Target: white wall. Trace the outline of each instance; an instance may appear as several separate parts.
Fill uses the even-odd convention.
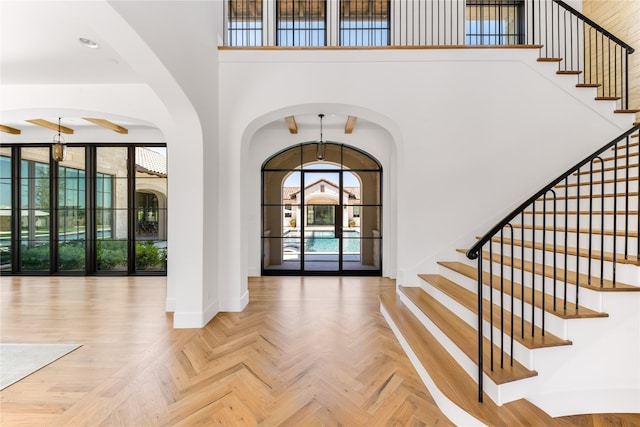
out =
[[[227,181],[220,189],[220,203],[228,210],[224,217],[232,218],[220,235],[231,255],[228,264],[220,266],[224,282],[235,296],[245,293],[247,275],[259,271],[259,166],[268,156],[293,143],[316,139],[318,135],[302,135],[277,142],[265,132],[257,132],[262,125],[290,114],[331,112],[335,108],[380,124],[379,141],[386,146],[381,153],[355,134],[348,143],[373,154],[383,163],[385,183],[390,186],[384,195],[386,225],[383,239],[397,238],[397,250],[385,244],[383,272],[393,278],[396,268],[392,263],[397,259],[397,275],[400,284],[417,283],[416,274],[435,271],[435,260],[458,245],[471,246],[476,234],[483,232],[518,203],[586,155],[630,127],[632,119],[613,115],[611,106],[596,105],[592,93],[575,88],[575,82],[554,74],[554,68],[536,62],[536,50],[481,49],[477,50],[264,51],[220,51],[220,140],[225,142],[219,158],[220,173]],[[328,137],[347,143],[344,137],[336,138]]]
[[[169,225],[168,294],[174,294],[176,302],[174,320],[175,327],[203,327],[220,309],[218,282],[216,276],[218,260],[217,231],[217,169],[209,167],[217,156],[218,143],[217,115],[217,26],[221,21],[222,3],[197,1],[163,2],[130,2],[114,1],[110,3],[136,31],[166,68],[174,82],[162,82],[149,75],[150,83],[169,107],[178,125],[172,143],[168,147],[169,185]],[[176,82],[175,93],[167,93],[166,84]],[[180,99],[181,95],[188,99]]]

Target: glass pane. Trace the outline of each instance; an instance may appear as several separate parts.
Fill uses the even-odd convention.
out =
[[[465,17],[465,30],[466,34],[465,43],[469,45],[513,45],[522,43],[522,38],[520,22],[522,18],[523,10],[523,2],[514,0],[515,1],[502,1],[501,4],[488,4],[476,1],[467,3]]]
[[[44,241],[40,240],[30,240],[22,238],[21,243],[21,271],[49,271],[50,267],[50,246],[48,240]]]
[[[300,196],[299,192],[301,179],[300,172],[298,171],[291,172],[287,171],[272,171],[264,173],[263,178],[264,183],[263,194],[264,204],[268,205],[297,203]]]
[[[21,148],[21,155],[20,199],[21,207],[21,271],[50,271],[50,218],[51,214],[50,205],[49,148],[39,147]]]
[[[373,1],[373,2],[358,0],[340,0],[340,42],[341,46],[385,46],[389,44],[389,1]]]
[[[128,254],[127,250],[128,244],[128,240],[105,240],[97,240],[97,269],[100,271],[126,271],[128,264]]]
[[[102,218],[102,230],[98,229],[98,239],[101,231],[109,233],[103,233],[103,237],[116,239],[127,238],[128,179],[127,170],[127,155],[128,151],[126,147],[97,147],[97,154],[96,197],[96,208],[100,211],[97,216]]]
[[[262,6],[263,0],[228,0],[228,46],[262,46]]]
[[[60,271],[81,271],[85,270],[86,243],[85,240],[79,240],[77,241],[63,241],[59,242],[58,250],[59,252],[59,267]]]
[[[277,44],[280,46],[324,46],[326,43],[325,28],[326,0],[307,0],[303,1],[295,0],[277,0]]]
[[[263,244],[263,268],[266,270],[285,270],[289,271],[300,270],[301,266],[301,239],[298,232],[298,236],[292,235],[282,238],[265,236],[262,240]]]
[[[166,149],[158,147],[149,148],[143,147],[136,147],[136,207],[136,270],[161,271],[166,271],[167,241],[167,171]]]
[[[344,147],[343,152],[343,160],[345,168],[357,170],[364,170],[379,171],[380,167],[376,160],[372,158],[358,150],[348,147]]]
[[[275,170],[279,169],[290,170],[295,169],[300,167],[301,163],[301,159],[302,147],[298,145],[290,148],[283,152],[273,157],[266,162],[264,166],[264,170]]]
[[[360,187],[359,199],[363,205],[381,205],[381,176],[379,172],[370,172],[356,171],[352,173],[353,175],[359,183]],[[358,189],[356,188],[351,189],[357,194]]]
[[[127,164],[128,158],[128,147],[98,147],[96,151],[97,157],[97,171],[95,183],[96,193],[96,245],[97,267],[99,271],[109,270],[126,271],[128,267],[128,174]]]
[[[12,189],[11,191],[12,179],[11,148],[1,146],[0,151],[0,271],[11,271],[12,267],[11,260],[12,257],[11,252],[12,247],[11,243],[12,235],[11,223],[12,211]]]
[[[59,163],[58,170],[58,249],[59,255],[58,266],[60,271],[81,271],[85,269],[85,252],[87,236],[86,223],[86,188],[85,147],[68,147],[64,161]]]

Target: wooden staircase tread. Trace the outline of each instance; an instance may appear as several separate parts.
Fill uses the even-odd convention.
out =
[[[571,341],[562,339],[548,332],[542,335],[542,330],[536,326],[533,338],[530,333],[532,326],[529,321],[524,321],[524,331],[527,333],[522,334],[522,319],[518,316],[514,316],[513,329],[513,338],[527,348],[531,349],[567,345],[572,345]],[[423,280],[455,300],[469,310],[477,315],[477,295],[473,292],[442,276],[435,274],[419,274],[418,276]],[[491,322],[491,302],[484,298],[483,303],[483,319],[489,323]],[[500,325],[500,309],[497,304],[493,304],[494,308],[493,313],[493,325]],[[504,318],[504,331],[511,331],[511,321],[510,314]]]
[[[636,292],[640,291],[640,287],[618,282],[614,283],[608,279],[602,279],[602,284],[600,278],[595,276],[590,277],[586,274],[563,269],[556,267],[554,271],[553,266],[535,263],[535,274],[540,275],[544,274],[545,277],[553,279],[554,275],[559,280],[564,280],[564,276],[566,271],[566,282],[575,285],[577,284],[583,288],[601,292]],[[523,264],[521,259],[512,257],[507,255],[502,255],[493,253],[493,261],[498,263],[502,259],[505,266],[511,266],[513,262],[513,267],[517,269],[524,269],[525,272],[534,272],[532,261],[525,260]],[[489,251],[483,251],[483,259],[489,260]]]
[[[477,330],[449,310],[434,298],[418,287],[404,287],[400,286],[399,290],[403,293],[472,361],[477,365],[478,361],[477,347],[478,335]],[[501,350],[495,345],[493,346],[494,362],[494,369],[491,371],[491,353],[492,347],[490,342],[486,337],[483,341],[484,349],[483,361],[484,373],[498,385],[536,376],[537,372],[528,369],[515,360],[511,366],[507,360],[502,368],[494,360],[500,360]]]
[[[640,112],[640,109],[618,109],[613,111],[615,112],[613,113],[622,114],[634,114]]]
[[[577,75],[582,74],[582,71],[576,70],[560,70],[556,71],[556,74],[563,75]]]
[[[627,148],[627,145],[629,148],[636,147],[640,144],[637,142],[632,142],[628,144],[619,145],[616,147],[612,147],[612,150],[623,150]],[[638,138],[638,136],[636,135],[632,135],[631,138]]]
[[[580,83],[576,84],[576,87],[581,88],[597,88],[602,86],[601,84],[587,83]]]
[[[560,62],[564,59],[562,58],[544,57],[540,57],[536,60],[539,62]]]
[[[597,312],[582,306],[577,307],[573,302],[567,301],[565,310],[562,301],[558,297],[558,303],[555,309],[553,308],[554,299],[553,295],[544,294],[545,301],[544,308],[546,312],[551,313],[563,319],[595,318],[602,317],[609,317],[606,313]],[[437,263],[442,266],[465,276],[477,282],[477,269],[467,264],[456,262],[445,262],[441,261]],[[535,290],[535,302],[532,298],[531,293],[529,288],[525,288],[524,302],[531,305],[534,301],[536,308],[542,309],[542,292],[539,290]],[[513,282],[514,297],[522,301],[522,291],[521,284]],[[505,294],[511,295],[511,281],[505,278],[504,283]],[[483,284],[489,286],[491,277],[489,273],[483,271]],[[494,289],[500,282],[500,276],[493,275]]]
[[[613,101],[620,100],[621,98],[621,97],[603,96],[599,96],[594,98],[597,101],[603,100],[601,101]]]
[[[613,230],[606,229],[603,231],[599,229],[592,229],[591,231],[592,235],[598,235],[613,236],[614,234]],[[569,233],[574,233],[578,232],[582,234],[589,234],[589,228],[580,228],[579,230],[575,227],[568,227],[566,230]],[[524,227],[520,224],[512,224],[512,228],[522,228],[530,230],[533,229],[533,225],[525,225]],[[627,237],[636,238],[639,236],[637,231],[630,230],[626,232]],[[615,234],[616,236],[621,237],[625,236],[625,230],[617,230]],[[556,232],[564,232],[566,227],[558,226],[555,229]],[[543,231],[543,226],[539,225],[535,225],[535,230],[539,231]],[[544,230],[553,232],[554,228],[551,226],[546,226]]]
[[[538,215],[547,214],[545,215],[550,215],[554,213],[553,211],[543,211],[538,210],[534,211],[524,211],[524,213],[530,215],[534,213]],[[591,212],[584,210],[579,211],[580,215],[591,215],[589,214],[597,215],[601,215],[603,212],[599,210],[594,210]],[[575,215],[579,213],[575,210],[565,211],[561,211],[557,210],[554,212],[558,215]],[[638,210],[631,210],[627,211],[617,211],[616,215],[626,215],[624,214],[633,215],[638,215]],[[605,210],[604,213],[606,215],[614,215],[614,210]]]
[[[633,163],[631,164],[626,165],[628,164],[619,165],[616,167],[612,166],[601,169],[590,171],[581,171],[577,173],[573,173],[573,176],[589,174],[598,174],[602,172],[602,171],[607,172],[612,171],[616,169],[620,170],[628,168],[631,169],[636,168],[640,165],[637,163]]]
[[[487,394],[483,392],[483,402],[478,402],[478,385],[409,310],[395,293],[385,293],[380,295],[380,302],[416,356],[421,365],[427,370],[430,377],[442,393],[456,405],[485,424],[500,427],[507,427],[521,424],[525,419],[538,421],[546,426],[560,426],[567,425],[553,418],[525,399],[521,399],[499,406],[490,399]]]
[[[603,181],[599,180],[593,182],[587,181],[581,181],[579,184],[576,182],[568,184],[557,184],[554,188],[560,189],[565,188],[578,187],[578,185],[582,186],[597,185],[602,185]],[[617,178],[614,182],[613,178],[609,179],[605,179],[603,184],[611,184],[615,182],[625,182],[630,181],[628,182],[638,181],[640,177],[634,176],[636,177],[632,177],[626,178],[627,177]],[[638,153],[635,154],[638,155]]]
[[[595,194],[581,194],[580,196],[574,195],[565,196],[563,195],[556,197],[555,201],[571,200],[582,199],[601,198],[626,197],[624,196],[635,197],[640,193],[636,192],[623,192],[615,194],[613,193],[605,193],[604,195],[599,193]],[[543,202],[545,198],[539,198],[536,202]],[[545,201],[552,201],[555,199],[548,197]]]
[[[556,245],[555,252],[561,254],[565,254],[572,256],[578,256],[587,258],[589,255],[588,249],[581,248],[579,252],[576,247],[568,247]],[[614,253],[612,252],[605,251],[603,256],[600,251],[592,250],[590,256],[594,259],[612,262],[614,261]],[[640,261],[636,257],[628,259],[625,259],[623,254],[616,254],[615,261],[621,264],[628,264],[640,266]],[[551,243],[547,243],[544,247],[547,252],[554,252],[554,245]],[[533,248],[534,246],[532,241],[525,240],[524,243],[524,248]],[[523,246],[523,242],[518,239],[513,240],[513,245],[517,247]],[[535,242],[535,249],[542,250],[543,246],[542,242]],[[504,245],[511,245],[511,238],[506,238],[502,240]],[[491,239],[495,243],[500,243],[499,237]]]

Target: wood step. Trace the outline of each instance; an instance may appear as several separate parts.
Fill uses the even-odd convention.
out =
[[[536,60],[539,62],[560,62],[564,59],[562,58],[555,58],[541,57]]]
[[[634,164],[630,164],[618,165],[617,168],[613,166],[608,167],[604,167],[604,172],[614,171],[612,170],[616,169],[620,170],[628,168],[631,169],[636,168],[640,165],[637,163],[632,163]],[[585,175],[593,173],[594,174],[601,173],[603,170],[601,169],[591,171],[587,170],[588,171],[582,171],[577,173],[573,173],[573,176],[580,175]]]
[[[610,193],[605,193],[604,195],[599,193],[595,194],[583,194],[579,196],[579,199],[598,199],[604,197],[604,198],[623,197],[627,196],[634,197],[638,196],[639,192],[630,192],[628,193],[616,193],[618,194]],[[578,199],[578,195],[572,195],[566,196],[562,195],[556,197],[555,201],[573,200]],[[545,198],[539,198],[536,202],[543,202]],[[553,201],[554,199],[550,197],[545,200],[549,202]]]
[[[638,238],[638,232],[630,230],[625,234],[625,230],[617,230],[615,235],[619,237],[625,237],[625,235],[630,238]],[[604,234],[606,236],[613,236],[614,234],[613,230],[608,230],[592,229],[590,234],[600,236]],[[532,225],[525,225],[524,227],[520,224],[512,224],[513,228],[518,229],[522,228],[530,230],[533,229]],[[578,229],[575,227],[568,227],[566,230],[569,233],[577,233]],[[589,234],[589,228],[580,228],[579,232],[582,234]],[[560,232],[565,233],[565,227],[557,226],[555,229],[556,232]],[[544,229],[549,232],[553,232],[554,228],[551,226],[546,226]],[[544,226],[537,225],[535,228],[536,231],[542,231]]]
[[[555,212],[558,216],[571,215],[577,215],[578,213],[581,215],[591,215],[598,216],[603,214],[603,212],[599,210],[594,210],[590,213],[589,211],[585,210],[577,211],[573,210],[567,211],[560,211],[556,210]],[[631,210],[627,211],[617,211],[616,215],[623,215],[627,214],[631,216],[638,214],[638,210]],[[553,215],[555,211],[544,211],[536,210],[534,214],[540,215],[544,214],[549,215]],[[603,215],[614,215],[614,210],[605,210]],[[534,211],[524,211],[524,213],[530,215],[534,213]]]
[[[597,88],[602,86],[601,84],[587,83],[580,83],[576,84],[577,89],[578,88]]]
[[[621,99],[621,97],[603,96],[602,96],[595,97],[595,100],[598,101],[616,101]]]
[[[405,294],[420,310],[426,316],[477,366],[478,362],[478,331],[468,324],[419,287],[406,287],[400,286],[399,291]],[[537,376],[537,372],[527,369],[515,359],[511,365],[509,360],[505,361],[501,368],[499,361],[503,353],[497,345],[492,346],[488,339],[484,338],[483,364],[484,372],[495,384],[499,385]],[[491,368],[491,353],[492,349],[494,364]]]
[[[558,317],[564,319],[570,319],[591,318],[608,317],[608,314],[599,312],[580,306],[576,306],[573,302],[567,301],[565,309],[564,302],[558,297],[556,301],[556,306],[554,309],[554,295],[544,294],[544,309],[542,302],[543,295],[541,290],[535,290],[535,300],[532,298],[531,289],[525,287],[524,299],[525,303],[530,304],[535,303],[536,308],[541,309]],[[477,269],[467,264],[456,262],[437,262],[442,266],[465,276],[477,282]],[[493,289],[499,289],[500,277],[496,275],[491,276],[489,272],[483,271],[483,284],[489,287],[491,277],[493,277]],[[522,285],[513,281],[513,297],[522,301]],[[503,279],[505,294],[511,295],[511,280]]]
[[[601,292],[640,292],[640,287],[634,286],[620,282],[613,283],[611,280],[588,275],[583,273],[576,274],[576,272],[565,270],[561,268],[555,268],[551,265],[544,265],[535,263],[535,275],[542,275],[553,280],[554,276],[559,280],[564,280],[566,272],[566,283],[574,285],[578,285],[583,288]],[[520,258],[513,258],[507,255],[494,253],[491,259],[488,251],[483,251],[483,259],[488,260],[492,259],[494,263],[499,263],[502,261],[504,266],[509,266],[513,265],[514,268],[519,270],[524,269],[525,272],[533,272],[533,265],[531,261],[525,260],[524,264]],[[464,249],[458,250],[465,253]]]
[[[513,329],[513,338],[525,347],[530,349],[569,345],[573,343],[569,340],[564,340],[546,331],[543,336],[541,328],[535,326],[535,332],[533,338],[530,333],[532,327],[531,323],[525,320],[523,329],[522,319],[514,314]],[[473,313],[477,315],[477,294],[472,292],[440,275],[434,274],[419,274],[418,276],[423,280],[447,295]],[[493,324],[497,326],[504,320],[504,331],[510,331],[512,322],[510,312],[502,320],[500,315],[501,311],[497,304],[493,304]],[[486,322],[491,323],[491,302],[484,298],[483,303],[483,317]]]
[[[612,150],[623,150],[627,148],[627,145],[629,148],[636,147],[640,144],[637,142],[632,142],[632,143],[621,145],[616,146],[618,147],[612,147]],[[635,135],[632,135],[631,138],[636,138],[639,136]]]
[[[579,251],[574,247],[568,247],[556,245],[555,252],[564,255],[565,253],[570,256],[577,256],[587,258],[589,257],[589,253],[588,249],[580,249]],[[612,262],[614,261],[614,253],[605,251],[603,256],[600,251],[591,250],[591,259],[602,260]],[[628,264],[640,266],[640,259],[639,261],[635,255],[633,258],[625,259],[623,254],[616,254],[615,263]],[[554,246],[551,242],[543,246],[542,242],[535,242],[535,249],[540,250],[544,250],[548,252],[554,252]],[[513,242],[513,247],[523,247],[523,242],[516,238]],[[532,241],[524,241],[524,247],[530,249],[534,248],[534,245]],[[506,246],[511,246],[511,238],[504,238],[502,243]],[[500,239],[497,237],[490,240],[495,243],[500,243]]]
[[[634,114],[640,112],[640,109],[617,109],[619,110],[614,110],[614,113],[621,114]]]
[[[574,70],[560,70],[556,71],[556,74],[563,75],[578,75],[582,73],[582,71]]]
[[[462,409],[485,424],[498,427],[508,427],[522,424],[523,420],[535,420],[545,426],[567,426],[565,422],[553,418],[525,399],[521,399],[498,406],[483,392],[483,402],[478,402],[478,385],[402,302],[397,295],[386,293],[380,295],[380,303],[396,326],[422,366],[427,370],[430,377],[438,388],[449,400]]]
[[[550,211],[535,211],[536,215],[553,215],[554,213],[558,216],[571,215],[577,215],[578,211],[569,211],[567,212],[558,210],[554,211],[548,210]],[[624,211],[618,211],[615,215],[627,215],[631,216],[638,215],[638,211],[634,209],[626,212]],[[585,215],[602,216],[603,212],[595,210],[590,213],[587,211],[580,211],[580,215]],[[604,215],[614,215],[614,211],[610,210],[604,212]],[[527,215],[533,215],[534,211],[523,211]],[[618,219],[618,221],[622,221],[622,219]]]
[[[606,157],[602,159],[605,162],[616,160],[616,157],[618,160],[627,159],[625,158],[635,157],[639,155],[640,154],[636,151],[627,154],[623,154],[616,156]]]
[[[639,177],[630,177],[627,179],[626,177],[615,179],[617,180],[611,179],[605,179],[604,184],[610,184],[616,182],[620,183],[621,182],[627,182],[627,181],[631,182],[638,181]],[[580,182],[579,186],[599,185],[603,183],[601,180],[591,182],[586,180]],[[565,184],[558,184],[553,188],[568,188],[577,187],[579,183],[575,183]]]

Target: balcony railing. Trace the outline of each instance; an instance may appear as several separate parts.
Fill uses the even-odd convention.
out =
[[[518,45],[541,46],[541,59],[558,62],[558,74],[575,74],[579,79],[578,86],[597,87],[599,99],[618,101],[617,110],[629,110],[629,55],[635,52],[633,48],[590,19],[560,0],[227,0],[225,4],[225,46],[240,47],[284,46],[307,47],[383,47],[466,46],[509,46]]]

